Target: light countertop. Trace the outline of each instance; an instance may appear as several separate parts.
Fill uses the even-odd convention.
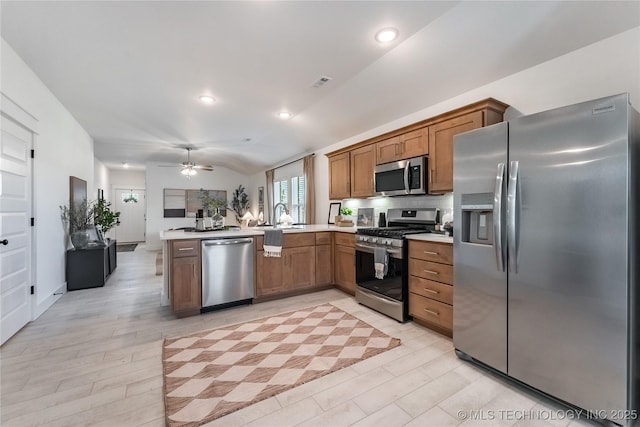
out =
[[[263,235],[265,229],[271,229],[271,227],[251,227],[247,228],[241,228],[236,230],[201,232],[193,232],[181,230],[164,230],[160,232],[160,240],[166,240],[193,239],[228,238],[241,237],[250,237]],[[356,232],[357,227],[343,227],[327,224],[315,224],[313,225],[296,226],[289,228],[282,228],[284,233],[298,233],[317,232],[330,231],[352,233]]]
[[[412,234],[405,236],[410,240],[427,241],[439,243],[444,243],[453,244],[453,236],[446,236],[442,234],[430,233],[426,233],[424,234]]]

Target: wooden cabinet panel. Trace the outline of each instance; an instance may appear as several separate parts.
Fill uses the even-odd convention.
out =
[[[448,330],[452,330],[453,318],[453,306],[439,302],[416,294],[411,294],[409,302],[409,314],[413,316],[435,324]]]
[[[282,254],[283,266],[282,280],[284,287],[288,290],[299,289],[315,285],[316,272],[315,263],[315,245],[308,247],[300,247],[284,249]]]
[[[178,240],[172,241],[172,254],[173,258],[193,256],[198,256],[199,254],[200,241],[197,239],[191,239],[187,240]]]
[[[418,277],[416,276],[410,275],[409,280],[409,292],[433,299],[453,306],[453,286]]]
[[[375,144],[376,150],[376,164],[382,164],[424,155],[428,154],[428,128],[425,127],[398,135],[391,138],[386,139]]]
[[[396,136],[376,143],[376,164],[382,164],[391,162],[395,161],[399,158],[400,152],[400,136]]]
[[[355,293],[355,248],[339,245],[335,245],[334,252],[334,269],[335,283],[345,290],[353,294]]]
[[[451,244],[420,241],[409,241],[409,257],[412,258],[447,264],[453,264],[453,248]]]
[[[179,317],[196,314],[199,313],[201,306],[201,269],[199,257],[178,257],[171,260],[171,303],[172,311]]]
[[[256,296],[259,297],[285,292],[287,290],[283,280],[283,265],[282,258],[274,257],[264,257],[264,251],[256,251]]]
[[[333,254],[331,245],[318,245],[315,249],[315,254],[316,258],[315,262],[316,266],[316,285],[322,285],[333,283]]]
[[[428,128],[424,128],[409,132],[400,135],[401,159],[405,159],[419,156],[428,155]]]
[[[332,233],[330,232],[318,232],[320,233],[315,233],[315,244],[318,245],[324,245],[331,244],[332,242]]]
[[[351,197],[351,190],[350,153],[346,152],[328,158],[329,166],[329,200],[339,200]]]
[[[477,111],[472,113],[453,118],[430,126],[428,138],[429,144],[429,159],[428,163],[429,189],[429,193],[436,193],[453,192],[453,137],[457,134],[479,128],[483,126],[483,111]]]
[[[409,260],[409,268],[410,274],[427,279],[449,284],[452,284],[453,278],[453,269],[452,265],[443,264],[411,258]]]
[[[374,184],[373,179],[374,169],[376,162],[376,158],[375,145],[374,144],[356,149],[350,152],[351,193],[351,197],[368,197],[374,195]]]
[[[334,235],[334,241],[336,245],[338,245],[350,247],[354,248],[355,246],[355,236],[353,233],[337,232]]]
[[[307,246],[315,246],[315,233],[285,233],[283,236],[283,248],[289,248]]]

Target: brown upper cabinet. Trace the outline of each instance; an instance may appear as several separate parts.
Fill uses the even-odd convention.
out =
[[[374,195],[374,186],[373,179],[374,169],[376,162],[376,158],[375,145],[371,145],[366,146],[355,149],[350,153],[351,179],[351,197],[356,198],[362,198],[369,197]]]
[[[350,161],[350,152],[344,152],[335,156],[329,157],[329,198],[332,200],[337,200],[351,197],[351,184]]]
[[[382,164],[415,157],[420,156],[427,155],[429,146],[428,141],[428,128],[425,127],[386,139],[375,144],[376,148],[376,164]]]
[[[501,122],[508,105],[492,98],[488,98],[443,114],[424,120],[327,154],[329,162],[330,200],[350,198],[367,197],[374,195],[373,172],[375,165],[421,156],[428,155],[428,180],[429,194],[440,194],[453,191],[453,137],[457,134],[478,128]]]

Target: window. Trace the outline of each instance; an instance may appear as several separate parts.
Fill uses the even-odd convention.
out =
[[[286,168],[289,170],[280,171],[276,171],[277,178],[274,178],[273,186],[274,204],[280,203],[284,203],[289,211],[294,223],[304,223],[306,218],[305,201],[305,197],[306,189],[304,179],[302,172],[302,162],[295,162],[300,164],[298,168]],[[274,220],[276,223],[284,211],[282,207],[278,207]]]

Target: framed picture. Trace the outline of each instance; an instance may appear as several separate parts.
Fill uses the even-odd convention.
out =
[[[264,203],[264,187],[259,187],[258,190],[258,203],[259,205],[263,205]]]
[[[328,224],[335,224],[335,217],[339,215],[340,215],[341,202],[330,203],[330,206],[328,220]]]
[[[104,200],[104,190],[102,189],[98,189],[98,200]]]
[[[374,219],[373,220],[374,212],[374,208],[361,208],[357,210],[357,226],[366,226],[373,227]]]

